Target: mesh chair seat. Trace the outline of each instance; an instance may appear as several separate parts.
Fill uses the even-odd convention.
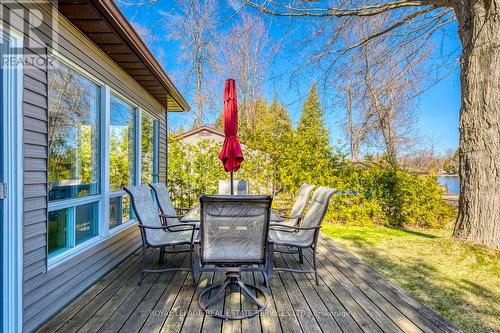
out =
[[[269,231],[269,239],[276,245],[296,246],[301,247],[307,247],[312,244],[314,235],[314,231],[308,231],[290,232],[291,228],[286,231],[276,230],[280,227],[273,227],[273,229]]]
[[[166,232],[162,230],[148,230],[149,234],[148,235],[147,242],[153,246],[159,246],[167,244],[170,245],[176,245],[188,243],[190,244],[192,235],[192,230],[181,231],[177,232]],[[197,235],[197,231],[195,229],[193,238],[196,239]]]

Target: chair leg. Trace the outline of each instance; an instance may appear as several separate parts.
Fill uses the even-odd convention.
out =
[[[193,286],[196,287],[199,281],[199,276],[197,272],[196,272],[194,260],[195,256],[193,252],[195,251],[195,248],[193,244],[191,244],[190,247],[190,260],[191,270],[193,281]]]
[[[223,283],[210,286],[201,291],[198,297],[198,303],[203,312],[212,317],[227,320],[240,320],[250,318],[256,316],[260,313],[265,310],[268,304],[268,300],[266,294],[260,289],[255,286],[242,282],[239,277],[239,272],[226,272],[226,278]],[[239,286],[240,290],[244,292],[257,309],[247,310],[239,310],[240,314],[233,315],[225,313],[218,313],[218,311],[212,311],[208,309],[217,299],[223,297],[227,287],[233,286],[234,285]],[[216,290],[215,294],[212,293],[206,303],[203,299],[203,296],[213,290]],[[264,298],[264,302],[259,301],[257,294],[261,294]]]
[[[313,268],[315,276],[315,281],[317,286],[319,286],[319,282],[317,270],[316,265],[316,248],[314,245],[313,250]]]
[[[161,247],[160,250],[159,259],[158,263],[160,264],[163,263],[164,259],[165,247]]]
[[[303,259],[303,255],[302,248],[298,248],[299,259],[299,263],[302,264],[304,263]]]
[[[191,270],[193,278],[193,283],[195,287],[196,287],[199,282],[201,275],[200,268],[201,264],[200,259],[200,254],[199,245],[197,244],[193,244],[191,248],[192,249],[190,255],[191,266]]]
[[[268,250],[266,261],[266,270],[264,276],[264,282],[267,289],[270,285],[269,280],[273,272],[273,268],[274,248],[274,243],[270,242],[269,242],[267,252]]]
[[[263,271],[262,273],[264,280],[264,284],[266,288],[269,288],[269,281],[268,272]]]
[[[147,246],[144,242],[142,248],[143,255],[142,256],[142,265],[140,274],[140,278],[138,284],[139,286],[143,284],[142,283],[144,279],[144,272],[146,265],[146,254]]]

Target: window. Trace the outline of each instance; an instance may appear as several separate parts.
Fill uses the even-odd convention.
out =
[[[98,234],[98,202],[78,206],[60,209],[49,212],[48,233],[49,231],[48,253],[52,254],[60,252],[63,250],[74,247],[79,244],[94,237]]]
[[[158,158],[157,156],[158,152],[157,141],[158,121],[147,113],[143,111],[142,116],[141,123],[141,184],[150,184],[158,181]]]
[[[110,191],[118,191],[123,189],[123,187],[134,184],[135,156],[135,109],[125,102],[114,96],[111,96],[110,109],[110,168],[109,172],[110,186]]]
[[[109,230],[116,227],[131,219],[129,197],[121,190],[126,186],[136,184],[135,177],[136,164],[135,157],[135,147],[136,143],[135,122],[136,109],[124,101],[117,97],[112,95],[110,101],[110,137],[109,141],[110,147],[109,154],[110,165],[109,176],[110,182],[109,187],[110,191],[114,192],[109,202]]]
[[[111,229],[122,224],[127,221],[132,220],[132,212],[131,208],[130,199],[128,195],[120,196],[110,198],[109,205],[109,228]]]
[[[110,231],[130,221],[134,219],[130,199],[122,187],[143,183],[147,184],[158,181],[158,120],[148,113],[142,111],[116,94],[110,93],[109,87],[95,83],[92,78],[59,56],[55,56],[48,73],[49,142],[48,153],[49,212],[48,217],[48,242],[49,266],[65,260],[69,255],[91,246],[101,237],[107,237]],[[109,124],[109,128],[103,128],[103,124]]]
[[[54,61],[48,71],[48,100],[49,104],[48,161],[49,203],[48,240],[48,253],[52,255],[73,247],[96,236],[98,232],[98,218],[99,214],[98,203],[100,191],[99,162],[100,142],[99,138],[100,100],[100,87],[61,62]]]
[[[52,201],[94,195],[99,193],[99,161],[98,157],[99,147],[99,87],[95,84],[61,63],[57,64],[49,69],[49,88],[48,92],[49,106],[49,191],[49,200]]]

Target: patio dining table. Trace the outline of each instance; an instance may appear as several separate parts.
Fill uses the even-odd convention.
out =
[[[185,222],[200,221],[200,206],[198,205],[190,209],[180,220],[180,222]],[[271,213],[270,220],[271,223],[282,222],[283,222],[284,219],[275,211],[271,209]]]

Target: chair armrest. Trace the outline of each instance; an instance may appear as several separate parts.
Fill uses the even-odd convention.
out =
[[[183,215],[171,215],[159,214],[161,218],[175,218],[179,219],[183,217]]]
[[[188,219],[184,220],[180,220],[179,222],[182,224],[186,224],[200,222],[200,220],[198,219]]]
[[[319,229],[321,228],[320,224],[319,226],[309,227],[299,227],[291,226],[284,224],[276,223],[272,223],[269,225],[272,230],[272,227],[278,227],[278,229],[287,228],[293,230],[312,230]]]
[[[278,214],[279,217],[286,219],[302,219],[303,216],[302,215],[292,216],[287,215],[283,214]]]
[[[168,224],[168,218],[174,218],[178,220],[180,220],[181,216],[175,215],[169,215],[161,214],[160,212],[159,216],[162,224],[163,225],[167,226]]]
[[[192,206],[191,208],[187,208],[175,207],[175,210],[178,211],[184,211],[188,212],[188,211],[192,210]]]
[[[178,232],[182,231],[191,230],[194,232],[195,228],[195,224],[184,223],[186,224],[178,224],[167,226],[148,226],[139,224],[138,226],[141,228],[145,229],[156,230],[167,230],[171,232]],[[181,229],[175,231],[179,226],[180,228]]]

